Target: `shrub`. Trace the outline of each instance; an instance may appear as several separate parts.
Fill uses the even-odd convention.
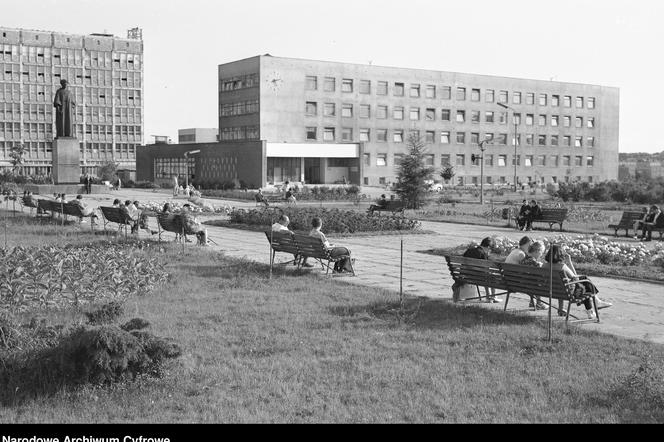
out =
[[[98,325],[111,323],[117,320],[124,313],[124,309],[121,303],[117,301],[114,301],[104,304],[100,307],[89,312],[85,312],[89,323],[93,325]]]

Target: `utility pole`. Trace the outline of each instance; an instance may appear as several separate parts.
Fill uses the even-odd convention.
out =
[[[486,148],[485,145],[489,140],[482,140],[479,144],[479,148],[482,153],[478,156],[474,155],[476,154],[471,154],[471,161],[474,163],[477,158],[480,162],[480,204],[483,205],[484,203],[484,158],[483,154]]]
[[[514,191],[517,192],[517,137],[518,139],[517,130],[517,121],[515,117],[515,109],[505,104],[501,103],[497,103],[501,108],[512,110],[514,126],[514,136],[513,140],[514,150],[514,156],[513,160],[514,166]]]

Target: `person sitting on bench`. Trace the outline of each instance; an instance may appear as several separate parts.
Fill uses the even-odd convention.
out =
[[[287,227],[290,222],[288,215],[282,214],[276,223],[274,223],[271,227],[272,232],[277,233],[291,232],[291,230]],[[300,257],[298,254],[293,254],[294,258],[294,264],[297,265]],[[313,265],[306,262],[306,258],[302,263],[302,267],[313,267]]]
[[[645,219],[643,223],[643,227],[642,232],[641,241],[652,241],[652,233],[653,229],[664,229],[664,216],[662,216],[661,211],[657,205],[652,205],[648,214]]]
[[[369,213],[373,213],[376,210],[383,209],[387,206],[387,202],[386,195],[382,193],[381,198],[377,200],[376,204],[371,204],[368,210]]]
[[[353,271],[350,257],[351,253],[349,249],[345,247],[335,246],[329,243],[325,235],[320,230],[322,226],[322,219],[318,217],[314,217],[312,220],[312,229],[309,234],[309,236],[320,238],[326,249],[330,252],[330,256],[334,258],[343,256],[344,257],[335,262],[333,273],[338,273],[351,272]]]
[[[97,215],[93,213],[93,209],[88,206],[83,200],[81,194],[77,195],[75,199],[70,202],[72,204],[78,205],[80,207],[81,211],[85,217],[91,217],[92,223],[98,217]],[[81,218],[81,222],[85,222],[82,220]]]
[[[261,189],[259,188],[257,193],[255,196],[255,200],[258,204],[259,203],[265,204],[265,207],[269,207],[269,203],[263,194]]]
[[[467,249],[462,256],[465,257],[477,259],[484,259],[488,260],[491,249],[495,247],[496,244],[494,239],[490,237],[485,237],[479,245],[472,246]],[[486,301],[484,302],[493,303],[497,303],[503,300],[495,296],[495,289],[491,288],[485,287]],[[491,295],[489,295],[489,290],[491,290]]]

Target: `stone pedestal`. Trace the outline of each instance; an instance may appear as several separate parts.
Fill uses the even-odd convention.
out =
[[[52,153],[52,174],[55,184],[76,184],[80,183],[81,168],[80,165],[80,149],[78,139],[71,137],[60,137],[53,140]]]

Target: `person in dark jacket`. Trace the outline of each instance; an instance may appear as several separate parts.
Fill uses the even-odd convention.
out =
[[[463,256],[465,257],[479,259],[484,259],[488,260],[491,249],[495,247],[495,240],[490,237],[486,237],[481,241],[480,245],[471,246],[464,252]],[[491,295],[489,295],[489,288],[485,287],[486,298],[486,302],[493,303],[497,303],[502,301],[501,299],[495,296],[495,289],[491,288]]]
[[[542,211],[536,200],[532,199],[530,202],[527,216],[526,217],[525,230],[529,231],[532,230],[532,222],[535,220],[540,219],[542,215]]]

